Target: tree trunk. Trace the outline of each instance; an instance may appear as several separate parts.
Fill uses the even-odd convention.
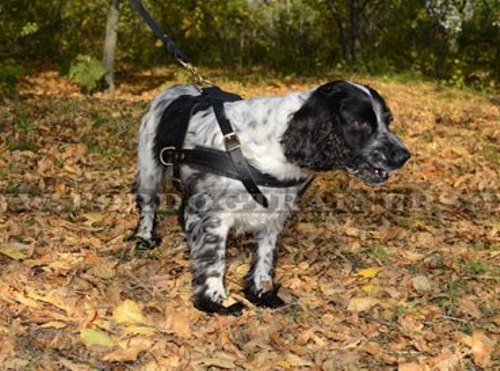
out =
[[[353,63],[358,58],[358,52],[360,49],[360,26],[359,22],[360,16],[360,10],[361,10],[359,5],[358,0],[350,0],[349,9],[350,7],[350,54],[351,52],[350,59]]]
[[[114,70],[115,51],[116,47],[119,16],[119,10],[120,0],[110,0],[108,14],[107,13],[106,32],[103,51],[103,64],[106,70],[106,73],[104,79],[106,86],[105,92],[112,93],[115,91]]]
[[[342,16],[336,8],[332,0],[327,0],[326,3],[331,16],[335,23],[337,28],[339,42],[341,46],[344,60],[350,60],[350,54],[348,51],[348,44],[345,35],[343,20]]]

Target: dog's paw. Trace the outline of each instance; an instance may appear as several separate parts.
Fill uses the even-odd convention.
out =
[[[146,251],[154,249],[154,248],[160,244],[160,239],[155,237],[151,240],[145,239],[140,237],[136,237],[136,251]]]
[[[147,239],[143,237],[139,236],[134,233],[127,237],[125,241],[135,241],[136,243],[136,251],[146,251],[154,249],[154,248],[160,244],[161,240],[159,237],[154,236],[150,239]]]
[[[203,297],[196,298],[194,302],[194,306],[199,310],[211,314],[216,314],[225,315],[240,316],[245,310],[249,308],[241,302],[237,302],[227,307],[226,307],[219,303],[213,301],[205,296],[201,296]]]
[[[275,284],[273,290],[266,292],[260,292],[256,293],[254,289],[249,286],[245,287],[244,292],[245,296],[248,300],[254,304],[259,307],[269,308],[273,308],[273,309],[281,307],[286,304],[278,295],[278,293],[280,286]]]

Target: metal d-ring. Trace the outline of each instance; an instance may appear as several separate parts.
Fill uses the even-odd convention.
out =
[[[164,161],[163,156],[164,152],[167,151],[174,151],[177,149],[173,146],[169,146],[162,148],[159,154],[159,160],[161,164],[167,167],[169,166],[173,166],[174,164],[174,162],[168,162]]]

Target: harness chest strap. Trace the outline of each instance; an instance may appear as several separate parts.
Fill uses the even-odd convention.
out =
[[[183,149],[179,151],[171,146],[163,148],[160,152],[159,157],[160,162],[165,166],[178,166],[181,164],[194,165],[207,171],[216,174],[238,180],[240,180],[240,175],[235,168],[231,159],[227,152],[205,147],[196,147],[193,149]],[[279,180],[272,176],[261,172],[252,166],[248,165],[250,174],[255,183],[261,186],[277,188],[284,188],[298,186],[304,186],[312,181],[314,177],[312,176],[306,178],[287,180]]]

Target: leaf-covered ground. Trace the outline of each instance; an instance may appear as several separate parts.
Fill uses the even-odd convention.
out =
[[[43,72],[23,82],[18,98],[2,99],[0,115],[0,368],[59,370],[267,369],[366,370],[393,368],[403,370],[493,369],[500,367],[497,342],[500,334],[499,296],[500,226],[499,213],[500,115],[499,98],[444,88],[430,83],[402,82],[359,76],[344,76],[372,84],[387,98],[395,116],[394,128],[414,153],[411,161],[382,188],[370,188],[340,172],[323,173],[309,190],[281,239],[277,277],[282,284],[281,295],[288,305],[275,311],[252,307],[239,318],[207,316],[192,307],[188,251],[173,209],[163,205],[158,229],[164,240],[154,252],[137,254],[132,243],[124,241],[136,224],[137,214],[130,190],[135,169],[136,132],[142,113],[163,82],[177,79],[172,70],[129,75],[113,97],[85,96],[54,72]],[[322,81],[274,78],[233,80],[213,73],[224,88],[249,96],[277,94],[312,87]],[[253,244],[249,236],[232,239],[229,248],[227,284],[234,299],[242,300],[241,285]]]

